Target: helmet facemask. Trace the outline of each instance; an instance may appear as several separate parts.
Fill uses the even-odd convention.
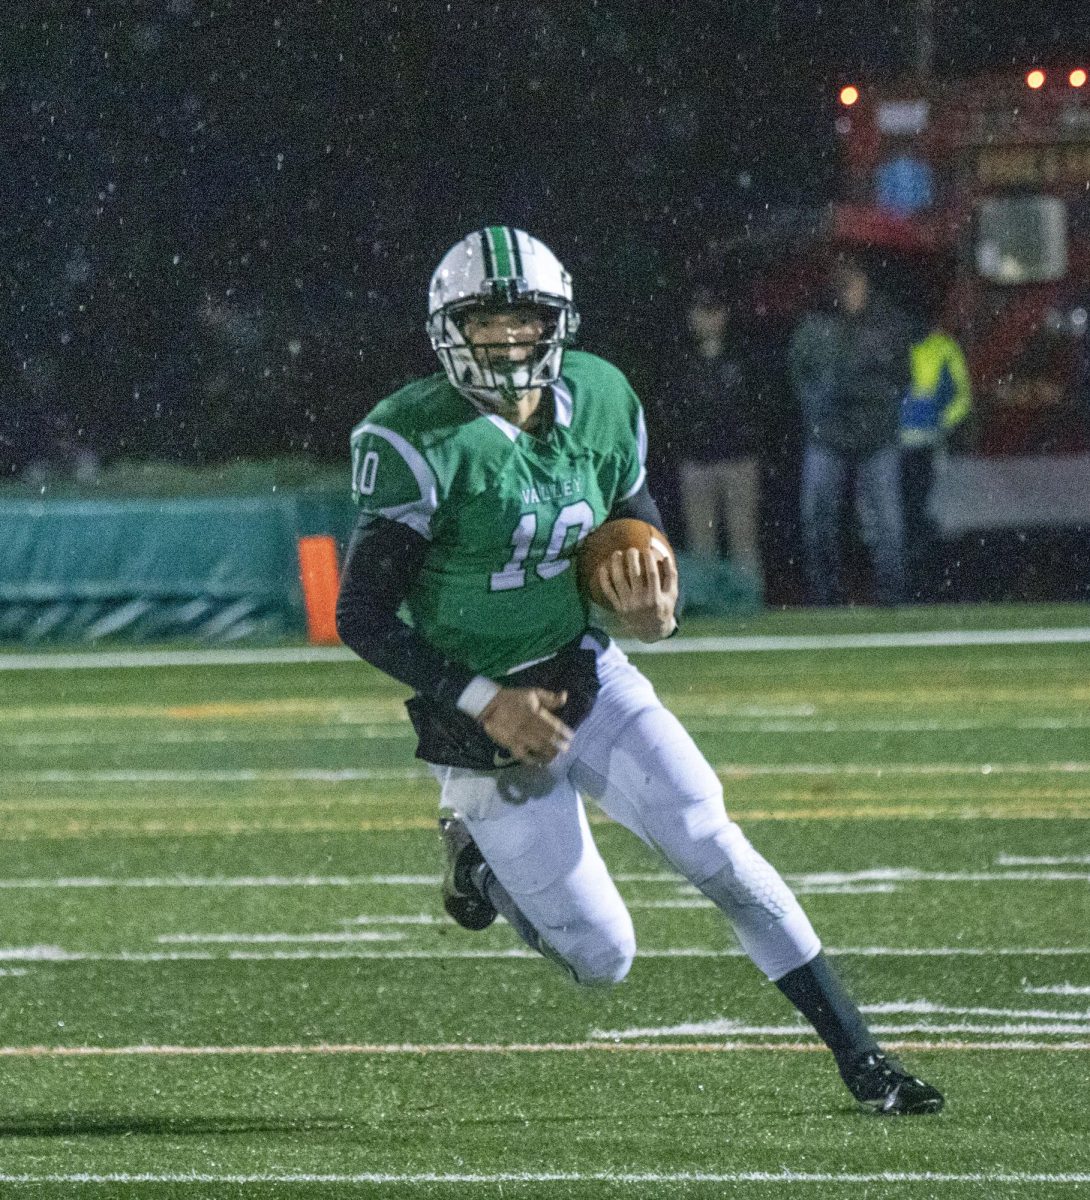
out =
[[[434,315],[428,324],[433,346],[453,385],[482,411],[506,416],[512,414],[521,396],[551,385],[560,377],[564,348],[571,340],[573,331],[569,304],[515,299],[512,303],[494,304],[478,300],[452,305]],[[474,330],[475,320],[490,317],[509,317],[508,332],[485,333]],[[540,331],[531,329],[536,320]]]

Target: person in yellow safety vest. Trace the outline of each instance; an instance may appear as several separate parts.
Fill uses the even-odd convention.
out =
[[[901,416],[902,488],[908,593],[911,599],[925,601],[937,599],[935,528],[930,512],[930,501],[938,463],[951,432],[966,421],[972,406],[970,378],[966,359],[955,338],[936,328],[910,348],[910,386],[903,399]]]

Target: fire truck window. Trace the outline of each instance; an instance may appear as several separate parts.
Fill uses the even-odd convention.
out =
[[[1007,284],[1047,282],[1061,278],[1067,271],[1067,211],[1064,202],[1055,196],[1004,196],[983,200],[978,207],[975,252],[977,269],[981,276],[993,282]]]

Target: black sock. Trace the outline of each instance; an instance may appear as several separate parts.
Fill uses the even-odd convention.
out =
[[[814,959],[777,980],[776,985],[813,1026],[832,1052],[843,1076],[860,1057],[879,1048],[863,1016],[823,954],[819,953]]]

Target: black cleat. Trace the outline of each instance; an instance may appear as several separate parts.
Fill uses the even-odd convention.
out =
[[[439,822],[440,836],[447,862],[447,869],[442,885],[442,897],[445,910],[456,923],[469,930],[480,931],[492,924],[498,912],[472,879],[476,868],[484,862],[483,856],[462,821],[456,818],[441,818]]]
[[[845,1082],[855,1098],[864,1106],[881,1115],[925,1115],[939,1112],[944,1104],[944,1097],[936,1088],[907,1073],[897,1060],[881,1052],[868,1052],[859,1058],[850,1072],[844,1076]]]

